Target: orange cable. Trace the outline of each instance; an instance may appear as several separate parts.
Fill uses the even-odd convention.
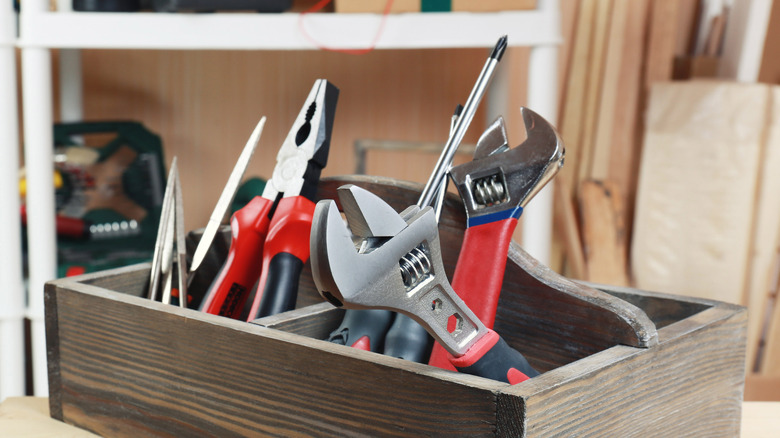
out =
[[[330,47],[320,43],[307,32],[303,21],[306,14],[320,11],[333,0],[320,0],[309,9],[301,13],[299,17],[299,27],[303,35],[312,43],[317,47],[322,50],[337,52],[355,55],[360,55],[368,53],[374,50],[381,35],[383,34],[386,20],[392,6],[393,0],[387,0],[383,13],[381,21],[376,33],[373,38],[369,47],[360,49],[347,49]]]

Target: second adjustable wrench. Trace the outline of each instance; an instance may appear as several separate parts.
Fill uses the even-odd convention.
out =
[[[528,201],[551,180],[563,164],[564,146],[552,125],[532,110],[520,107],[528,138],[516,148],[509,148],[503,119],[499,117],[483,134],[478,142],[473,161],[455,167],[449,172],[458,189],[466,209],[467,227],[451,285],[460,297],[488,328],[493,327],[504,275],[508,250],[519,217]],[[445,351],[438,345],[434,345],[428,364],[443,368],[452,369]]]

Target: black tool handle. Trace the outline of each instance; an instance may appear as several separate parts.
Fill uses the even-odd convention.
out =
[[[385,310],[374,309],[362,310],[348,309],[345,313],[344,317],[340,326],[330,334],[328,341],[342,345],[346,345],[368,351],[381,352],[384,344],[386,334],[393,320],[393,312]]]
[[[516,384],[538,375],[540,373],[532,368],[524,356],[519,352],[511,347],[493,330],[489,330],[489,334],[485,336],[469,349],[466,354],[460,357],[450,357],[450,361],[458,371],[512,384]]]
[[[424,327],[409,317],[398,313],[386,336],[383,354],[408,360],[421,363],[427,362],[433,342],[433,340]]]
[[[291,310],[295,308],[298,291],[299,278],[304,265],[304,262],[295,255],[288,253],[278,253],[271,258],[265,285],[265,290],[261,299],[258,317],[262,317],[276,314]]]

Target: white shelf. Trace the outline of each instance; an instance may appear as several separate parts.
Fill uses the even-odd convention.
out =
[[[317,49],[316,45],[309,41],[301,30],[301,26],[321,44],[331,47],[355,49],[368,47],[378,31],[382,18],[379,14],[351,14],[321,13],[302,15],[295,13],[268,14],[254,13],[100,13],[78,12],[21,13],[19,47],[57,48],[132,49],[296,50]],[[561,41],[560,24],[556,14],[533,10],[490,13],[416,13],[388,15],[376,49],[492,47],[500,35],[507,34],[510,46],[558,45]]]

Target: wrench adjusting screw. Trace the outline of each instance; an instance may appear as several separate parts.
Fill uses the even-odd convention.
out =
[[[505,202],[508,200],[507,196],[507,192],[504,180],[497,173],[486,177],[475,179],[472,183],[472,188],[475,200],[480,206],[485,207]]]
[[[431,277],[431,270],[432,266],[428,252],[427,245],[423,242],[401,258],[399,262],[403,283],[407,291],[409,291],[421,283],[425,279]]]

